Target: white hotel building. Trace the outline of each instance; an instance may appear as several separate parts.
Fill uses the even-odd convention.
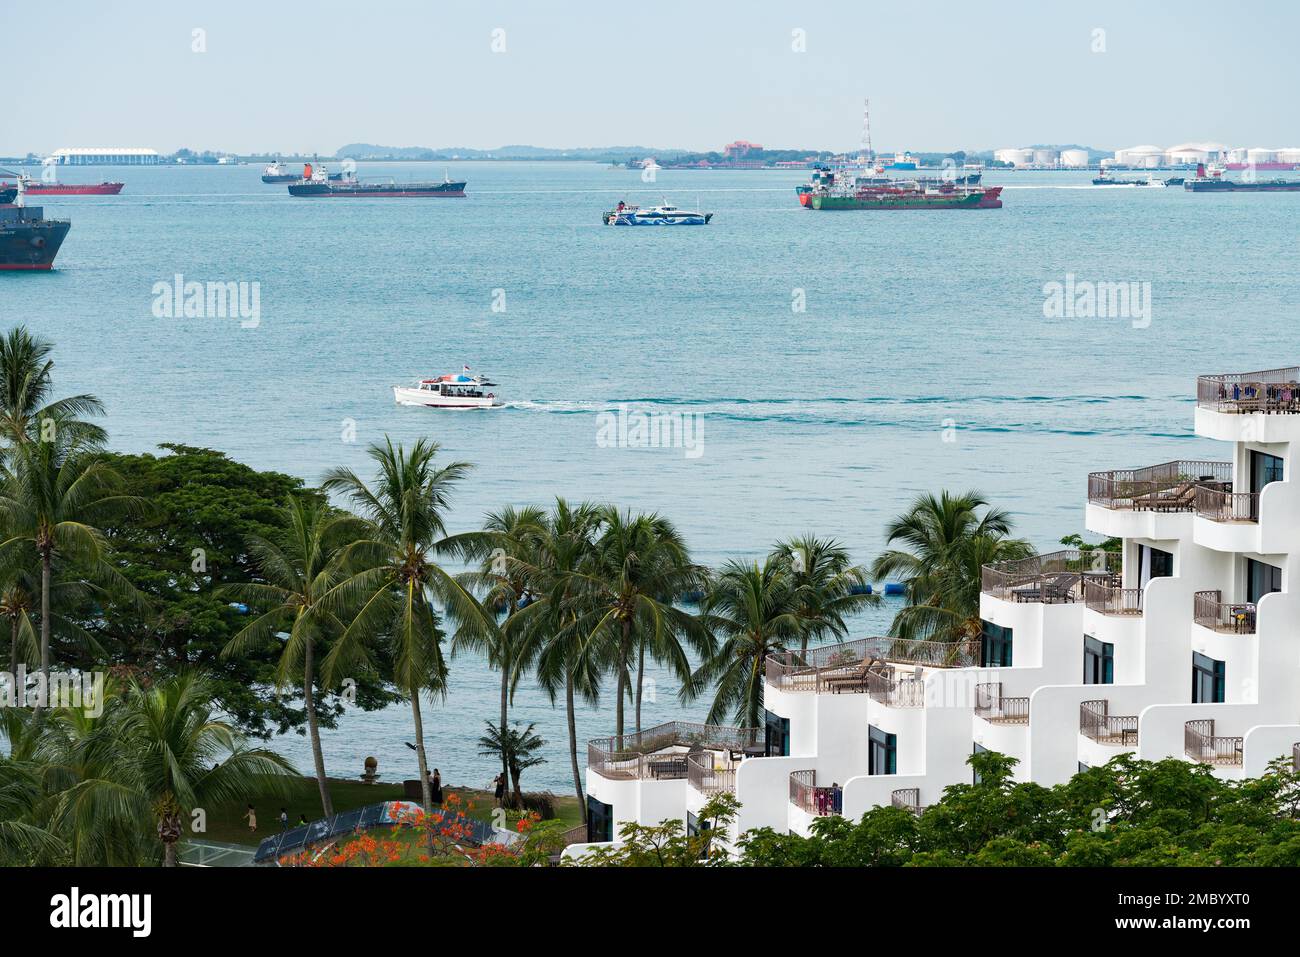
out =
[[[1295,579],[1300,540],[1300,367],[1249,373],[1205,376],[1198,380],[1195,432],[1226,443],[1223,461],[1184,461],[1092,473],[1087,481],[1086,525],[1095,534],[1122,538],[1122,554],[1064,551],[984,569],[980,604],[983,638],[963,645],[870,638],[769,658],[766,668],[764,729],[733,729],[676,723],[589,744],[586,783],[589,812],[587,842],[617,841],[622,824],[685,819],[689,830],[706,799],[719,790],[733,790],[741,804],[736,832],[760,826],[806,834],[814,816],[839,812],[854,820],[873,807],[891,803],[919,810],[940,797],[946,785],[971,781],[970,753],[987,748],[1017,758],[1016,779],[1051,786],[1126,751],[1148,760],[1175,758],[1207,764],[1221,777],[1257,776],[1280,755],[1300,762],[1300,588]],[[566,856],[580,856],[586,843],[569,847]]]

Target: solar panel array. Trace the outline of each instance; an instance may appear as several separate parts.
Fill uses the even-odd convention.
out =
[[[352,833],[363,831],[379,826],[392,826],[400,823],[404,815],[418,809],[418,805],[400,801],[379,803],[333,815],[264,839],[258,848],[253,862],[259,864],[274,862],[285,856],[298,853],[311,846]],[[490,824],[468,817],[458,811],[441,811],[434,814],[441,814],[447,823],[458,823],[468,830],[467,843],[482,844],[492,841],[495,833]]]

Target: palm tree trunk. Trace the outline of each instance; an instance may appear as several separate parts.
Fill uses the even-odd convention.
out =
[[[618,673],[617,678],[616,734],[620,739],[624,733],[624,706],[627,693],[627,666],[630,649],[630,622],[625,619],[622,625],[622,635],[620,643],[620,651],[616,665]]]
[[[34,712],[39,715],[46,702],[50,686],[50,597],[52,557],[49,551],[43,551],[42,556],[41,633],[40,663],[42,678],[42,689]]]
[[[568,730],[571,765],[576,793],[578,798],[584,825],[587,820],[586,798],[581,779],[578,761],[574,697],[573,678],[572,673],[566,666],[566,711]]]
[[[18,665],[18,648],[19,620],[17,616],[11,616],[11,640],[9,673],[11,677],[11,681],[17,681]]]
[[[641,720],[643,683],[644,679],[645,649],[643,641],[638,646],[638,667],[635,702],[635,724],[637,733],[640,733],[642,724]]]
[[[177,857],[176,842],[169,841],[164,843],[164,857],[162,866],[167,867],[177,867]]]
[[[422,720],[419,701],[419,689],[414,687],[409,689],[411,698],[416,742],[416,749],[422,796],[422,803],[426,816],[430,814],[432,810],[431,793],[426,755],[424,743]],[[434,827],[428,826],[428,845],[431,853],[434,845]]]
[[[320,738],[314,695],[314,642],[308,637],[304,649],[304,705],[307,718],[316,777],[321,797],[324,816],[329,819],[333,814],[332,801],[326,777]]]
[[[501,666],[500,715],[500,728],[503,741],[508,727],[508,702],[509,668],[503,657]],[[509,770],[507,753],[502,749],[502,769],[508,780]]]

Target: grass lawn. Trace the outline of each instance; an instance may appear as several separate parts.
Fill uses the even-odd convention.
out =
[[[291,828],[296,825],[301,814],[310,822],[322,816],[318,787],[314,777],[292,778],[290,796],[285,798],[258,796],[208,809],[206,834],[195,835],[198,839],[257,846],[265,837],[279,832],[278,816],[282,806],[288,811]],[[328,779],[335,812],[341,812],[384,801],[404,799],[401,782],[365,784],[358,780]],[[460,809],[465,810],[467,804],[472,804],[467,813],[472,817],[486,821],[492,817],[494,797],[486,791],[447,787],[444,792],[456,791],[461,797]],[[556,817],[568,828],[581,824],[581,809],[576,796],[555,796]],[[244,816],[249,800],[255,805],[259,828],[251,834]],[[519,815],[510,811],[506,817],[511,826]]]

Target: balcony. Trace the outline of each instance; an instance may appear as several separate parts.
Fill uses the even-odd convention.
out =
[[[1063,550],[1030,558],[982,566],[982,592],[1004,600],[1019,602],[1068,603],[1082,600],[1084,583],[1118,586],[1123,557],[1118,553],[1096,550]]]
[[[1197,591],[1194,596],[1194,623],[1220,633],[1241,634],[1254,634],[1256,629],[1256,604],[1245,602],[1225,602],[1221,600],[1221,591]]]
[[[1197,379],[1197,402],[1199,407],[1227,413],[1300,413],[1300,366],[1245,373],[1202,376]]]
[[[735,793],[736,769],[741,760],[734,753],[718,752],[705,750],[690,753],[686,757],[686,776],[689,785],[703,794],[710,795],[724,792]]]
[[[1259,519],[1259,508],[1260,492],[1241,493],[1233,492],[1230,484],[1226,489],[1211,485],[1197,486],[1195,500],[1195,511],[1199,517],[1219,523],[1257,523]]]
[[[690,769],[689,757],[698,754],[721,757],[728,768],[747,758],[765,753],[763,729],[745,729],[678,722],[669,722],[640,732],[590,740],[588,744],[588,769],[606,778],[616,780],[675,780],[688,778]]]
[[[1122,616],[1142,615],[1143,590],[1139,588],[1125,588],[1086,580],[1083,586],[1084,601],[1087,608],[1105,615]]]
[[[1116,744],[1124,746],[1136,745],[1138,741],[1138,716],[1121,716],[1109,714],[1107,700],[1091,700],[1080,703],[1080,733],[1096,742],[1104,744]]]
[[[928,807],[920,804],[919,788],[895,789],[891,794],[891,805],[909,811],[917,816],[921,816]]]
[[[1239,736],[1215,736],[1215,722],[1212,718],[1185,722],[1185,755],[1196,762],[1220,766],[1241,766],[1243,762],[1243,738]]]
[[[920,708],[925,706],[925,685],[921,675],[914,673],[899,673],[890,665],[881,670],[868,671],[865,676],[867,692],[872,700],[893,708]]]
[[[769,655],[765,662],[765,675],[767,683],[783,691],[829,693],[865,693],[869,691],[866,676],[873,663],[892,663],[930,668],[957,668],[979,666],[981,643],[979,639],[961,642],[918,641],[888,638],[867,638],[844,643],[811,648],[804,652],[790,651]]]
[[[991,723],[1000,724],[1029,724],[1029,697],[1003,697],[1001,682],[975,684],[975,699],[974,714]]]
[[[1189,512],[1195,509],[1195,492],[1198,485],[1209,483],[1231,484],[1233,467],[1231,462],[1181,460],[1135,469],[1091,473],[1088,479],[1088,503],[1115,510],[1170,512]]]
[[[842,788],[837,785],[823,786],[816,786],[816,772],[811,770],[792,772],[789,779],[790,803],[812,816],[828,816],[842,813],[843,799]]]

